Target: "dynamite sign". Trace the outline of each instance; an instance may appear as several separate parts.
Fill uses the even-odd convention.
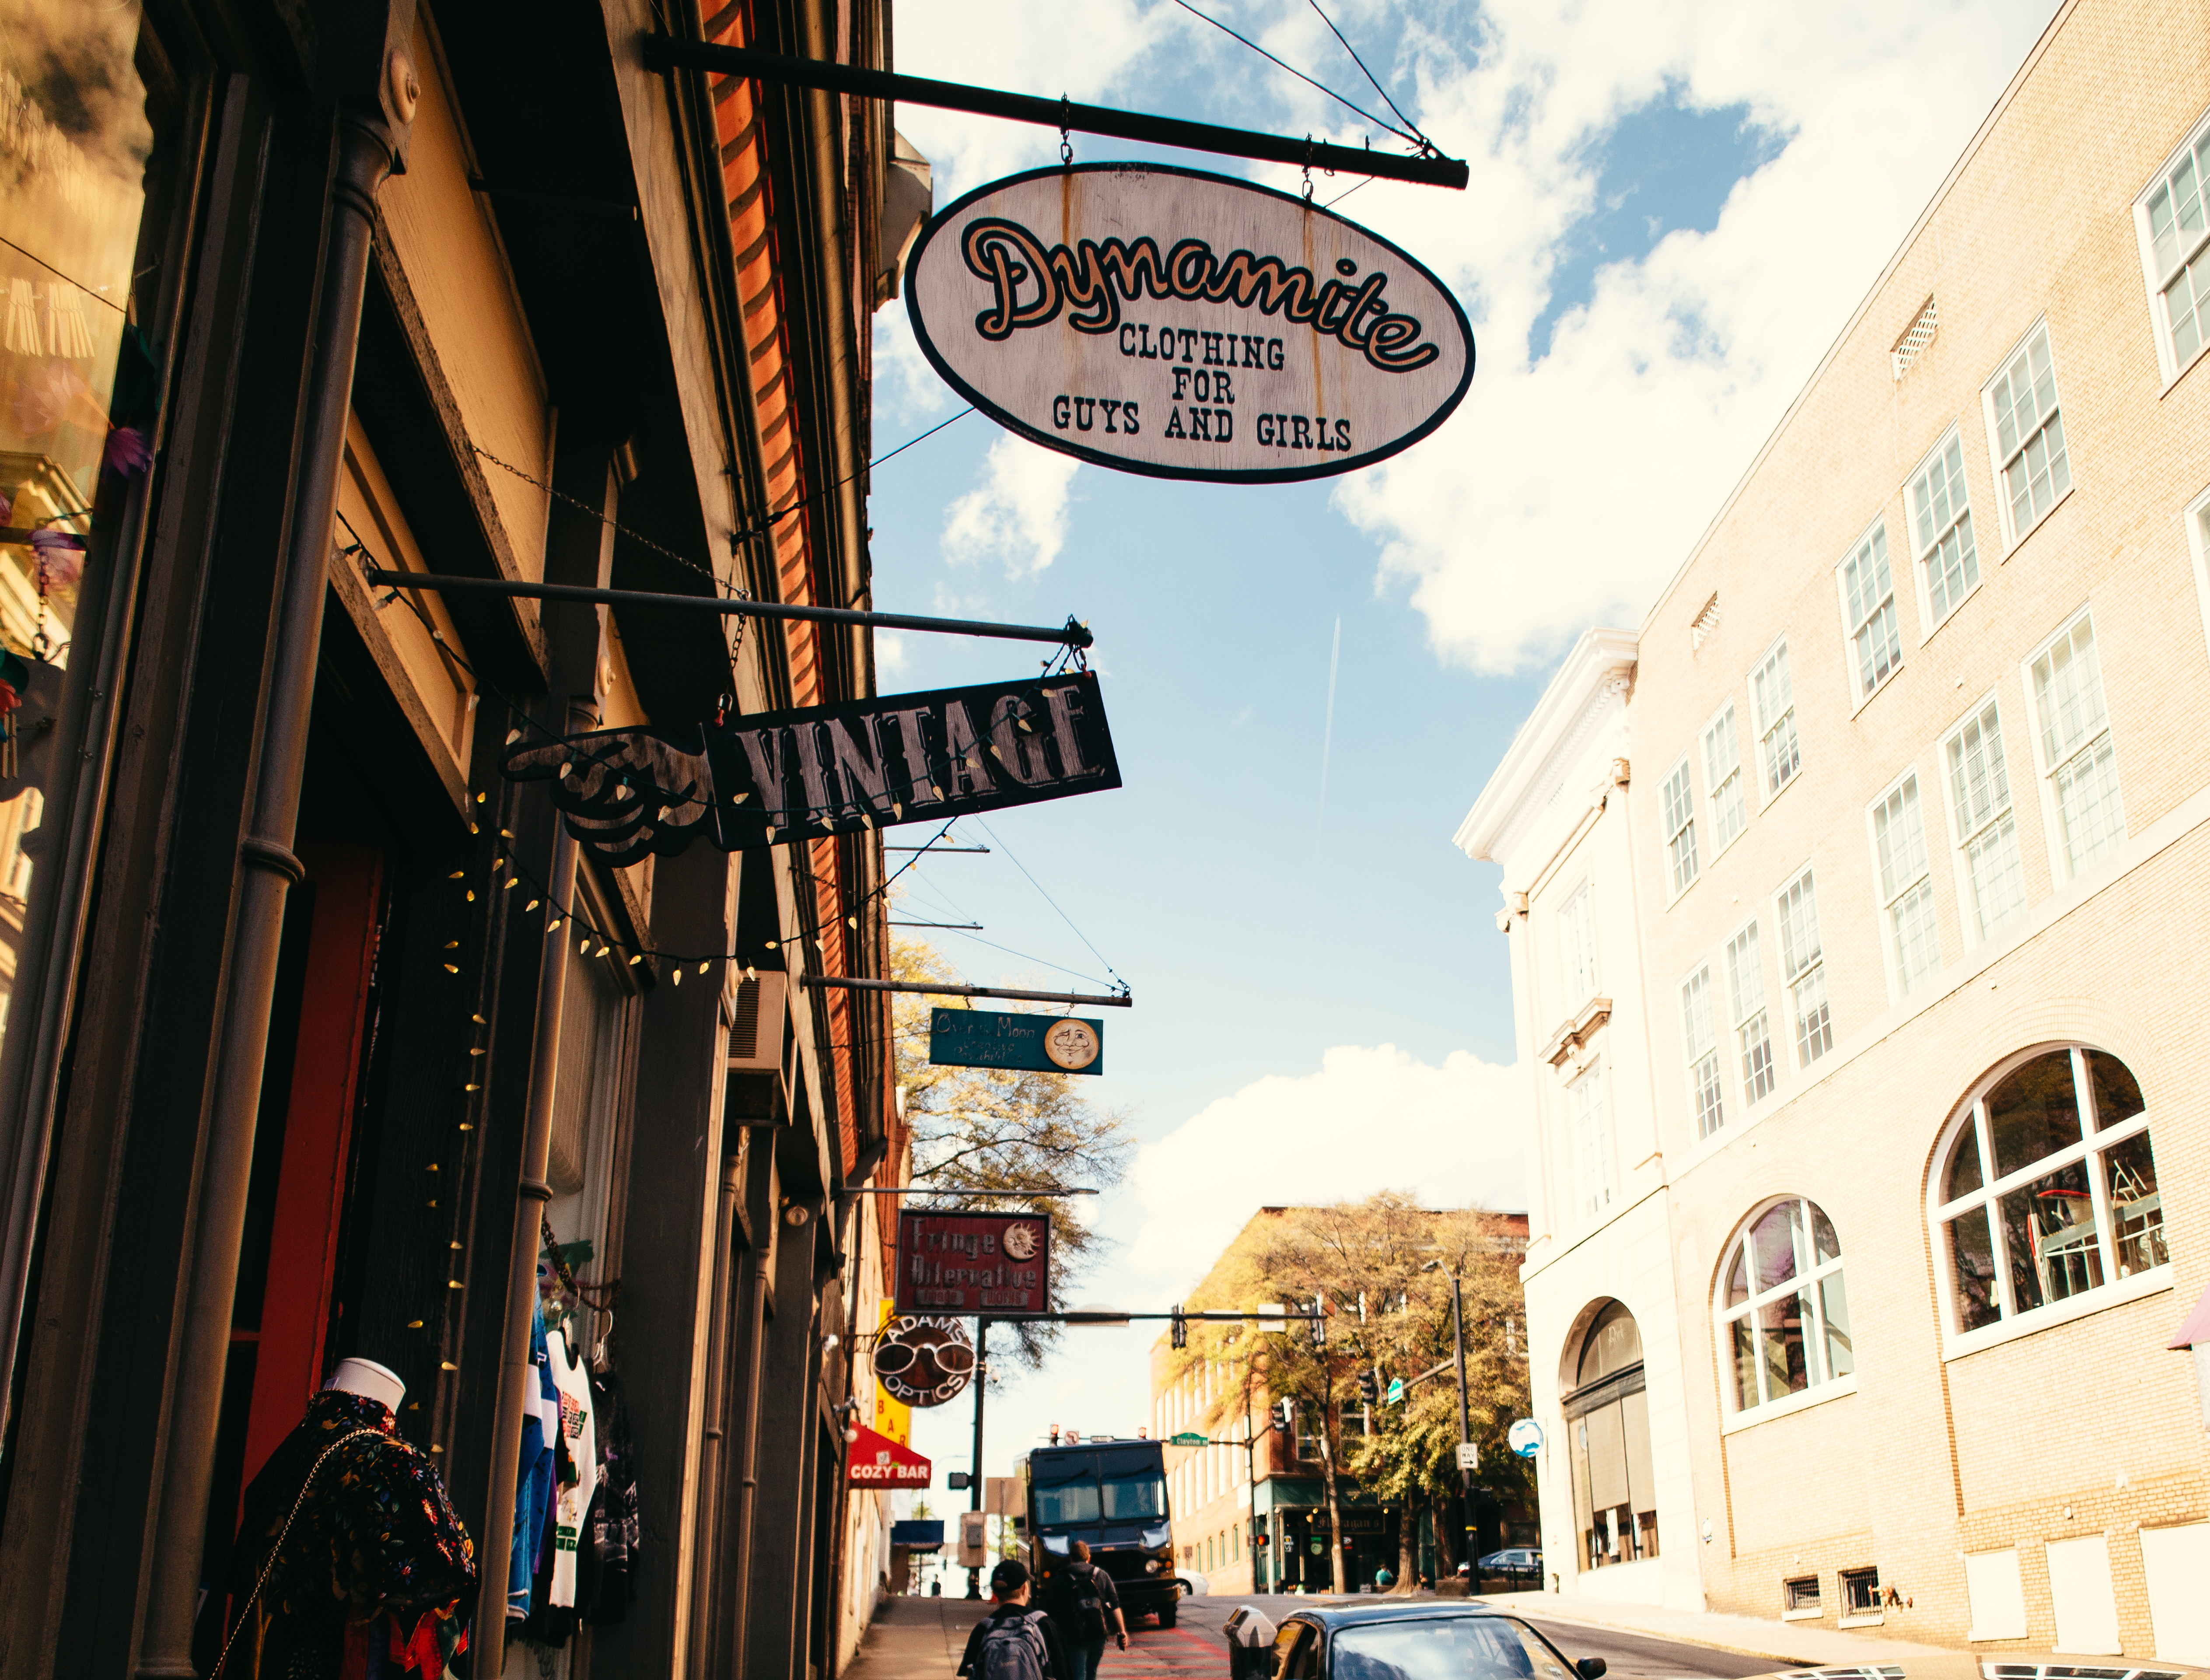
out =
[[[1030,439],[1099,464],[1159,476],[1247,482],[1305,479],[1344,472],[1397,453],[1443,423],[1466,392],[1475,362],[1470,328],[1450,290],[1408,254],[1368,230],[1303,200],[1237,179],[1160,166],[1112,164],[1038,170],[988,184],[947,207],[922,232],[909,258],[909,306],[917,341],[937,370],[980,409]]]
[[[897,1297],[900,1312],[984,1315],[1002,1313],[1042,1312],[1048,1308],[1050,1230],[1048,1218],[1039,1214],[951,1214],[907,1210],[901,1212],[897,1254]]]

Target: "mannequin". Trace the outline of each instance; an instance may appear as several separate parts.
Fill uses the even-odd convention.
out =
[[[407,1389],[396,1371],[357,1356],[341,1360],[292,1433],[281,1443],[246,1490],[228,1591],[208,1595],[223,1653],[214,1671],[233,1680],[377,1671],[439,1680],[450,1659],[467,1644],[461,1608],[472,1599],[477,1574],[471,1541],[454,1513],[432,1459],[399,1435],[396,1413]],[[219,1625],[227,1604],[231,1625]]]

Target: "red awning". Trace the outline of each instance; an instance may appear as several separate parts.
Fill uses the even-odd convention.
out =
[[[2183,1322],[2174,1338],[2167,1345],[2170,1350],[2178,1351],[2190,1348],[2199,1344],[2210,1344],[2210,1288],[2207,1288]]]
[[[910,1448],[869,1428],[855,1425],[856,1437],[851,1447],[847,1466],[848,1485],[879,1488],[927,1488],[932,1484],[933,1463]]]

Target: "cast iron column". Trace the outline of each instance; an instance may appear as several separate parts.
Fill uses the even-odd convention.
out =
[[[190,1652],[239,1259],[287,891],[305,873],[293,852],[328,578],[336,492],[371,245],[375,195],[395,165],[394,138],[379,111],[341,107],[312,368],[304,419],[274,656],[250,830],[240,843],[242,865],[232,962],[169,1411],[168,1437],[152,1545],[148,1594],[136,1672],[148,1680],[186,1680],[195,1674]]]
[[[970,1511],[982,1511],[983,1481],[981,1465],[983,1447],[984,1400],[987,1386],[987,1339],[989,1319],[978,1316],[975,1347],[975,1400],[970,1461]],[[970,1570],[967,1598],[972,1600],[982,1597],[980,1586],[982,1571]]]

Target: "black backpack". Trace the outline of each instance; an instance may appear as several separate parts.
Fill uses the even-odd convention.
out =
[[[1093,1563],[1071,1562],[1063,1568],[1062,1595],[1066,1611],[1081,1640],[1092,1641],[1104,1638],[1106,1631],[1102,1598],[1096,1579],[1096,1566]]]

